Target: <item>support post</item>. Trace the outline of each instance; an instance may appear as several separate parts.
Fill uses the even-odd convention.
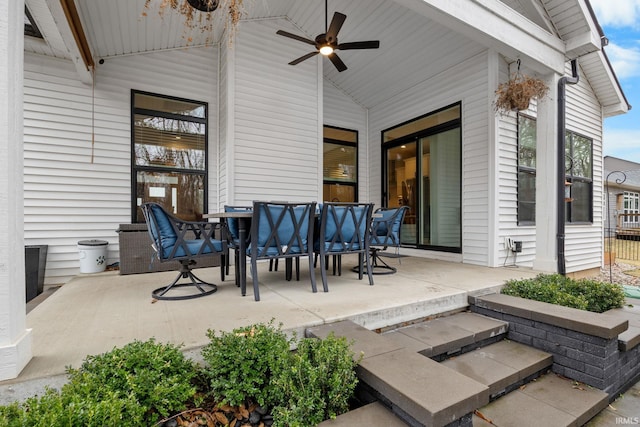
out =
[[[26,328],[26,314],[24,226],[23,153],[23,127],[24,31],[24,0],[0,1],[0,381],[16,378],[32,357],[31,338],[31,331]]]

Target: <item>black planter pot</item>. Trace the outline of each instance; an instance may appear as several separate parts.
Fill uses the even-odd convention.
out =
[[[219,0],[187,0],[190,6],[198,10],[205,12],[211,12],[217,9],[219,4]]]

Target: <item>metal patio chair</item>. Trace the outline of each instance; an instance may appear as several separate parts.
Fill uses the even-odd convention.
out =
[[[320,260],[321,275],[324,289],[328,291],[327,280],[327,261],[332,254],[334,261],[334,271],[336,262],[341,263],[340,257],[344,254],[358,253],[359,263],[356,268],[362,281],[365,265],[370,285],[374,284],[372,274],[371,264],[369,256],[369,236],[373,204],[343,203],[323,203],[320,218],[320,227],[314,245],[314,250]]]
[[[369,245],[371,252],[371,258],[373,274],[391,274],[396,272],[397,268],[390,266],[380,257],[379,252],[387,249],[391,247],[396,249],[396,253],[398,252],[401,244],[401,236],[400,231],[408,206],[402,206],[398,208],[380,208],[375,211],[375,215],[372,222]]]
[[[154,253],[151,262],[156,259],[160,262],[178,261],[180,265],[179,274],[173,282],[166,286],[156,289],[152,293],[152,297],[159,300],[181,300],[201,297],[215,293],[218,287],[214,284],[206,282],[197,277],[191,270],[196,263],[198,258],[209,257],[217,255],[221,256],[221,280],[224,280],[224,272],[225,260],[228,255],[228,250],[226,241],[216,237],[226,234],[225,225],[221,223],[186,221],[180,219],[165,210],[163,206],[157,203],[143,203],[141,207],[152,242]],[[195,287],[199,292],[187,294],[167,295],[170,290],[184,287]],[[178,283],[181,279],[190,279],[185,283]]]
[[[247,252],[251,260],[251,271],[253,280],[254,296],[256,301],[260,301],[257,265],[258,260],[271,260],[280,258],[291,259],[305,256],[309,257],[309,265],[312,291],[317,293],[313,264],[313,234],[316,203],[284,203],[255,201],[253,205],[253,214],[250,234],[251,236],[250,246]]]

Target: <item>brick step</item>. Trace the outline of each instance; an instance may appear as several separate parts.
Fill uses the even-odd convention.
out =
[[[356,358],[363,357],[357,369],[361,385],[370,393],[372,398],[380,401],[409,424],[424,426],[470,425],[473,411],[489,402],[489,388],[478,382],[418,353],[412,349],[408,349],[400,342],[388,336],[378,334],[350,321],[342,321],[307,329],[306,336],[324,338],[332,332],[337,336],[343,336],[353,341],[353,349]]]
[[[392,330],[383,334],[409,350],[415,351],[436,361],[441,361],[454,355],[462,354],[480,347],[502,340],[508,331],[508,323],[503,321],[468,312],[462,312],[454,315],[443,317],[397,329]]]
[[[582,426],[601,411],[607,407],[609,398],[607,393],[559,376],[553,373],[548,373],[522,387],[507,394],[479,409],[473,417],[473,427],[525,427],[552,426],[556,427],[569,426]]]
[[[489,387],[490,399],[493,400],[527,383],[549,369],[554,361],[549,353],[511,341],[505,340],[446,360],[440,363]]]

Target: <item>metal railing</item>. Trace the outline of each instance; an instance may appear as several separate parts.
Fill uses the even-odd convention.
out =
[[[621,260],[629,260],[640,261],[640,227],[638,228],[625,228],[605,229],[605,251],[615,254],[615,258]]]

